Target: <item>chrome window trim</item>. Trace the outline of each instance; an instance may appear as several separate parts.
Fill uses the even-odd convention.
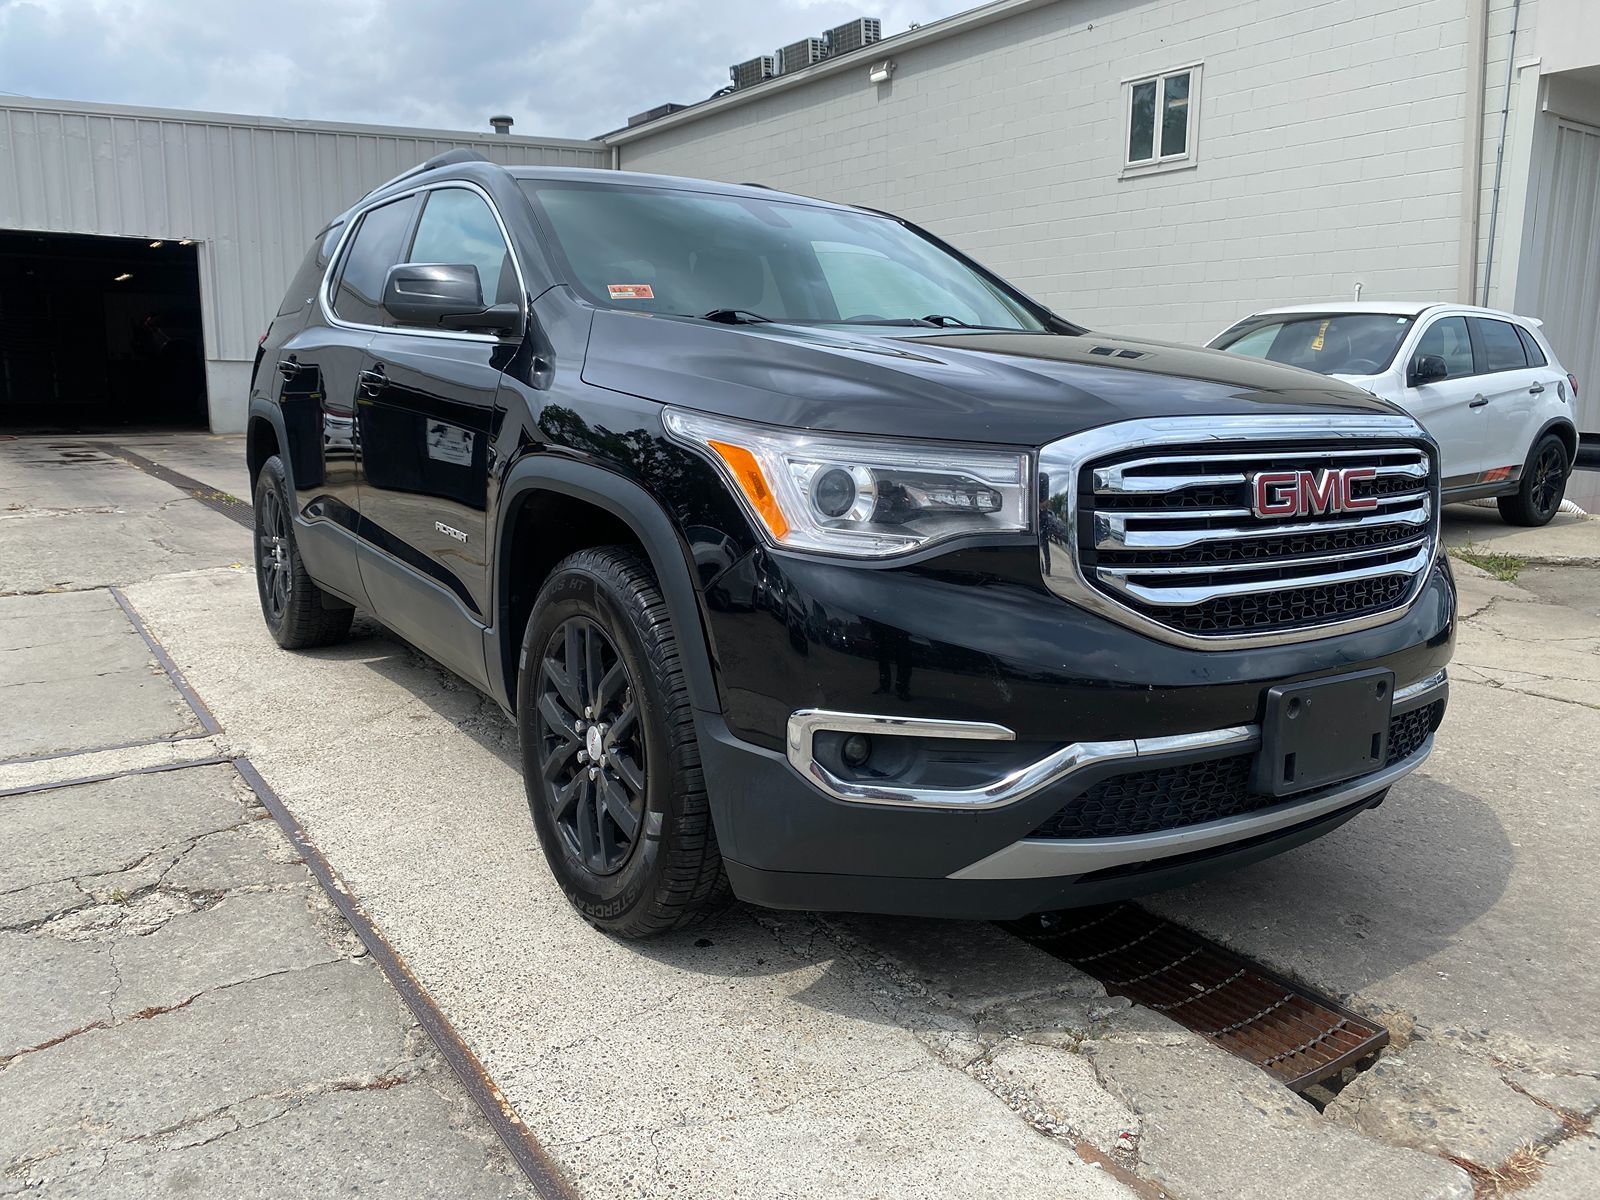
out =
[[[526,333],[528,288],[513,239],[495,202],[486,190],[471,181],[452,179],[422,185],[385,196],[371,204],[363,204],[349,215],[318,290],[319,305],[325,323],[337,328],[391,335],[418,336],[452,341],[495,344],[520,340]],[[391,203],[424,193],[449,188],[458,188],[475,193],[485,201],[501,232],[518,281],[522,310],[522,330],[512,337],[461,331],[432,330],[411,326],[382,326],[346,321],[334,313],[330,292],[332,279],[343,264],[343,256],[352,237],[367,213]]]
[[[1413,608],[1426,589],[1438,546],[1438,488],[1431,488],[1426,498],[1431,548],[1403,603],[1380,613],[1293,629],[1244,634],[1196,635],[1173,629],[1104,594],[1085,578],[1080,567],[1077,490],[1082,468],[1094,459],[1119,450],[1174,445],[1194,446],[1252,438],[1309,442],[1348,439],[1409,439],[1427,444],[1430,461],[1438,460],[1431,439],[1420,424],[1405,414],[1359,414],[1329,413],[1314,415],[1289,414],[1273,416],[1170,417],[1131,420],[1100,427],[1047,444],[1038,455],[1038,476],[1050,479],[1051,501],[1066,492],[1065,541],[1051,549],[1042,544],[1045,532],[1041,530],[1040,569],[1047,586],[1062,599],[1161,641],[1191,649],[1224,650],[1290,644],[1374,628],[1398,620]],[[1277,530],[1264,524],[1261,536],[1272,536]]]
[[[1130,764],[1155,756],[1211,750],[1234,753],[1256,749],[1260,742],[1260,728],[1253,724],[1174,735],[1071,743],[984,786],[964,789],[909,788],[841,780],[816,760],[812,751],[816,734],[823,731],[993,741],[1014,741],[1017,735],[1008,727],[991,723],[913,718],[802,708],[789,718],[786,743],[788,761],[804,778],[833,799],[856,804],[966,811],[993,809],[1017,803],[1093,764],[1121,760]],[[1439,699],[1448,687],[1444,669],[1394,691],[1392,710],[1396,715]]]

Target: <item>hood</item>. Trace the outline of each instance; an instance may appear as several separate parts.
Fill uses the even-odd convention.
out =
[[[725,325],[674,316],[596,310],[582,377],[597,386],[707,412],[784,426],[839,432],[1034,446],[1093,427],[1135,418],[1324,412],[1391,413],[1398,410],[1367,393],[1311,372],[1221,352],[1130,337],[893,328],[869,332],[777,324]]]

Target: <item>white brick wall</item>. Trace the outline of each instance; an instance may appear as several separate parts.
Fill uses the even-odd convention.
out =
[[[882,88],[868,84],[864,65],[622,144],[623,168],[766,184],[897,211],[946,237],[1069,316],[1097,327],[1202,341],[1252,309],[1280,303],[1351,298],[1359,281],[1365,298],[1455,298],[1466,131],[1467,19],[1458,0],[1060,0],[941,41],[897,51],[894,80]],[[1204,62],[1196,168],[1120,180],[1124,133],[1122,78],[1194,62]],[[1491,0],[1492,121],[1486,121],[1486,178],[1492,171],[1510,0]],[[1537,0],[1523,0],[1526,28]]]

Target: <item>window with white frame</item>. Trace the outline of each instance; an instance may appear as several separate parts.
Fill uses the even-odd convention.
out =
[[[1125,169],[1131,171],[1188,165],[1196,160],[1195,146],[1199,97],[1200,65],[1194,64],[1180,69],[1124,81],[1127,111]]]

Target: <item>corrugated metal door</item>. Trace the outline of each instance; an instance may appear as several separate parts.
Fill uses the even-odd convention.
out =
[[[1535,231],[1540,275],[1534,314],[1545,321],[1545,329],[1561,361],[1578,379],[1580,396],[1576,415],[1581,432],[1600,434],[1600,129],[1558,120],[1553,163],[1543,182],[1536,217],[1540,227]]]

